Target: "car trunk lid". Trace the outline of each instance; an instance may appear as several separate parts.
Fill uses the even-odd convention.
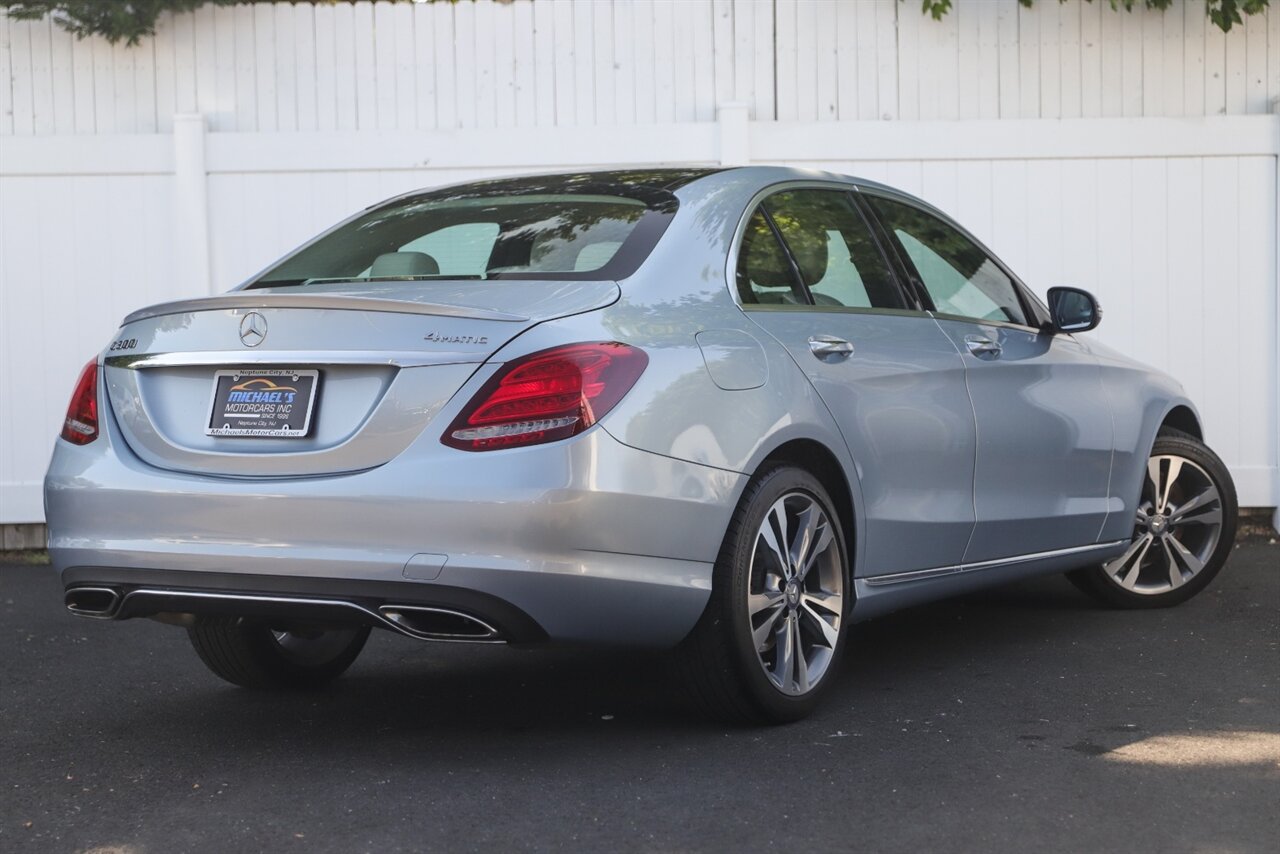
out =
[[[104,357],[107,396],[126,443],[146,463],[170,470],[232,477],[297,477],[358,471],[381,465],[408,447],[478,367],[507,342],[541,321],[603,307],[616,300],[619,290],[614,282],[472,281],[310,285],[303,288],[254,289],[154,306],[128,315]],[[282,400],[310,408],[309,419],[298,409],[291,424],[281,420]],[[240,431],[251,435],[227,434],[260,423],[265,429]],[[228,396],[234,387],[241,402],[232,406]]]

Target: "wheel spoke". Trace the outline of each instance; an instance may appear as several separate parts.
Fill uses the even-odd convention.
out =
[[[815,508],[815,512],[820,516],[820,523],[815,537],[811,542],[797,573],[798,580],[803,582],[811,568],[816,564],[817,558],[827,550],[835,540],[832,533],[830,523],[822,513]]]
[[[794,669],[794,660],[796,655],[795,642],[795,635],[792,629],[792,619],[789,615],[781,621],[775,635],[776,655],[774,673],[775,679],[784,691],[788,689]]]
[[[801,592],[801,602],[816,606],[824,612],[834,615],[840,614],[841,595],[824,591],[810,591],[806,590]]]
[[[1168,507],[1170,491],[1180,474],[1183,466],[1183,461],[1180,457],[1165,456],[1151,458],[1148,463],[1148,478],[1154,487],[1154,502],[1156,513],[1165,514]]]
[[[795,678],[797,693],[806,693],[810,688],[808,672],[808,667],[801,635],[799,618],[794,616],[790,621],[793,646],[795,650],[795,667],[796,671]]]
[[[1220,525],[1222,521],[1222,513],[1220,508],[1207,508],[1205,510],[1186,516],[1173,524],[1178,525],[1185,524],[1194,525]]]
[[[765,651],[769,637],[774,631],[780,617],[787,611],[780,606],[767,614],[766,618],[752,632],[754,646],[758,653]]]
[[[1133,589],[1136,585],[1141,573],[1143,562],[1150,547],[1153,541],[1152,537],[1148,535],[1145,543],[1133,561],[1132,565],[1121,584],[1128,589]]]
[[[839,635],[839,629],[827,621],[823,614],[816,610],[809,596],[804,596],[801,603],[801,611],[808,616],[820,633],[825,644],[829,648],[834,649]]]
[[[785,578],[790,578],[792,573],[791,562],[782,545],[786,542],[787,530],[787,523],[784,502],[780,500],[772,506],[759,531],[759,539],[763,541],[778,563],[781,575]]]
[[[1180,586],[1185,580],[1182,574],[1182,568],[1186,570],[1191,577],[1197,574],[1203,567],[1202,561],[1173,536],[1165,536],[1162,541],[1170,563],[1169,574],[1171,584],[1175,587]]]
[[[1147,483],[1151,489],[1151,510],[1156,513],[1160,512],[1160,457],[1149,457],[1147,461]]]
[[[1171,525],[1188,524],[1220,524],[1222,520],[1221,505],[1217,489],[1210,485],[1193,498],[1170,510],[1169,519]]]
[[[785,603],[785,595],[780,592],[767,590],[758,594],[750,594],[748,598],[748,607],[750,615],[754,618],[763,612],[767,612],[780,607]]]
[[[1173,549],[1170,545],[1170,538],[1165,537],[1161,539],[1160,544],[1162,548],[1169,582],[1172,588],[1178,587],[1183,583],[1183,579],[1181,569],[1174,555]]]
[[[1137,579],[1145,556],[1154,538],[1151,534],[1147,533],[1135,539],[1124,553],[1118,558],[1106,564],[1106,571],[1120,582],[1121,586],[1131,590]],[[1118,576],[1127,569],[1129,570],[1122,581]]]
[[[788,545],[792,566],[799,570],[805,563],[812,545],[815,540],[822,515],[820,510],[814,504],[810,504],[797,515],[798,527]]]

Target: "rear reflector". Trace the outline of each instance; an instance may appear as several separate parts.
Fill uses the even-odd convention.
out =
[[[97,361],[95,356],[82,370],[75,386],[60,435],[65,440],[78,445],[88,444],[98,437],[97,401]]]
[[[567,438],[586,430],[606,414],[628,392],[647,366],[648,356],[641,350],[619,342],[573,344],[533,353],[505,365],[480,390],[449,427],[442,439],[445,445],[464,450],[479,451],[531,445]]]

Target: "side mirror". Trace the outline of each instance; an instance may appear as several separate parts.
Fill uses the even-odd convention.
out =
[[[1103,312],[1096,299],[1087,291],[1071,287],[1054,287],[1049,289],[1047,294],[1053,329],[1058,332],[1084,332],[1097,327],[1102,318]]]

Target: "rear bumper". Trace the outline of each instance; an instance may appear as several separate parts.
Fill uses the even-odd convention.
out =
[[[691,629],[705,607],[715,558],[743,476],[632,449],[597,428],[564,443],[482,454],[455,451],[421,439],[397,458],[377,469],[339,476],[300,479],[230,479],[164,471],[138,461],[109,422],[99,440],[81,448],[60,441],[45,482],[51,560],[66,587],[150,588],[350,600],[374,610],[386,603],[449,607],[491,622],[512,642],[558,640],[650,646],[673,646]]]
[[[497,597],[462,588],[401,582],[319,579],[290,576],[251,576],[247,574],[103,567],[75,567],[62,573],[68,608],[77,615],[116,620],[179,613],[202,615],[233,615],[319,623],[354,623],[385,628],[413,637],[436,640],[473,640],[528,644],[548,640],[545,630],[525,612]],[[466,617],[473,624],[449,631],[418,627],[401,617],[415,612]]]

